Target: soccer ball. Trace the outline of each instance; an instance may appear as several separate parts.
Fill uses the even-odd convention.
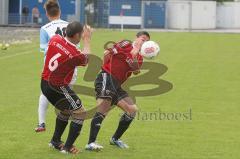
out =
[[[0,47],[2,50],[7,50],[8,49],[10,45],[8,43],[4,44],[5,43],[2,44],[1,42]]]
[[[140,55],[142,55],[144,57],[148,59],[151,59],[155,57],[159,54],[160,50],[160,48],[158,44],[156,42],[152,41],[148,41],[144,42],[142,46],[140,51]]]
[[[0,43],[0,49],[5,50],[7,50],[10,46],[8,43],[4,44]]]

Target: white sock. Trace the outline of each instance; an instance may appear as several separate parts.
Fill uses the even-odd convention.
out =
[[[39,124],[44,123],[45,123],[47,110],[48,106],[49,103],[47,98],[41,93],[40,97],[39,98],[39,105],[38,110]]]

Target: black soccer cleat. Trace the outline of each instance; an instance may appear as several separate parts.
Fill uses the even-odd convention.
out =
[[[66,148],[64,145],[60,152],[64,154],[76,154],[80,153],[80,150],[78,149],[74,146],[70,147],[72,148]]]
[[[53,148],[60,151],[63,149],[64,145],[65,144],[61,141],[59,142],[55,142],[51,140],[49,144],[49,147],[52,148]]]

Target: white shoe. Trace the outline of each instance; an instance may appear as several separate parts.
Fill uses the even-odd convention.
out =
[[[61,150],[60,153],[67,154],[69,154],[68,151],[65,150]]]
[[[86,145],[85,148],[86,150],[95,151],[99,151],[104,148],[103,147],[103,146],[100,145],[95,142],[93,142],[91,143]]]
[[[121,148],[125,149],[123,148],[127,149],[130,147],[122,141],[118,139],[119,140],[117,140],[113,138],[110,139],[110,143],[111,145],[115,145],[120,148]]]

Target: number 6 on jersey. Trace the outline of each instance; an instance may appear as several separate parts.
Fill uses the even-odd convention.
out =
[[[49,65],[48,66],[50,71],[52,72],[57,69],[58,65],[58,63],[57,59],[62,56],[60,55],[62,54],[58,53],[52,57],[49,62]]]

